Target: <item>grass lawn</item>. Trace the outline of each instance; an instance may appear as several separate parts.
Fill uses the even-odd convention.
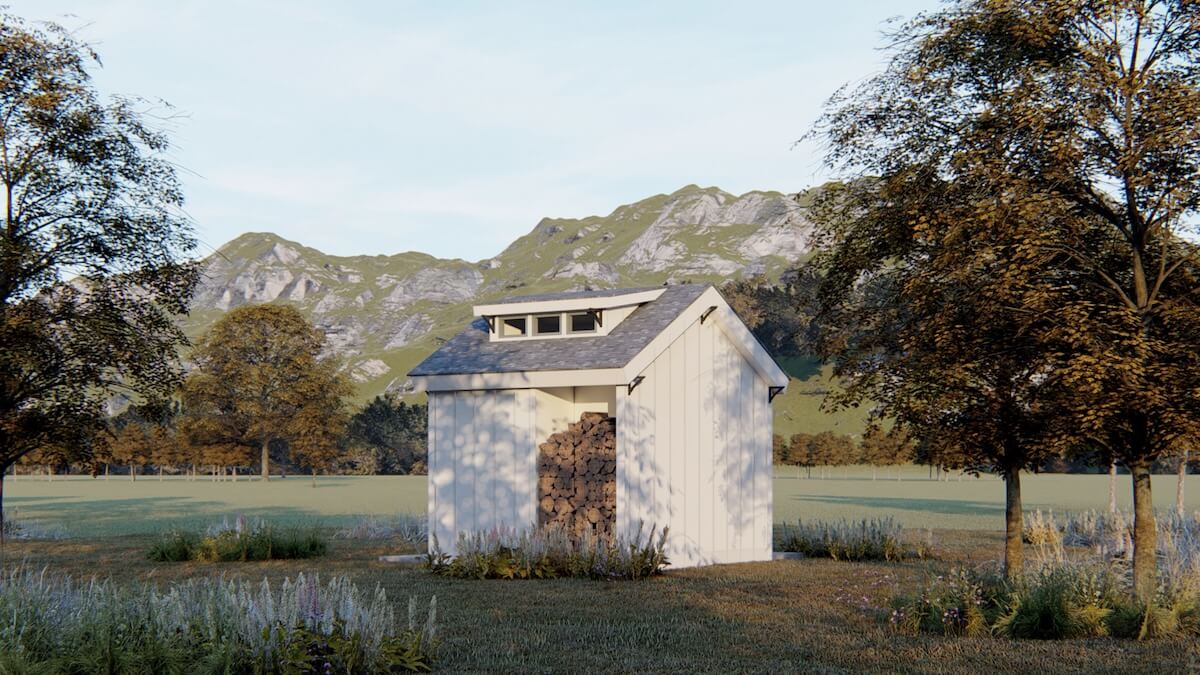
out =
[[[349,575],[361,586],[382,585],[402,610],[410,594],[424,601],[436,594],[442,643],[438,669],[444,672],[819,672],[823,673],[892,672],[1069,672],[1154,673],[1195,672],[1200,663],[1196,644],[1182,641],[1133,642],[1102,639],[1052,642],[901,636],[890,631],[884,618],[887,599],[899,588],[911,589],[921,578],[942,572],[963,558],[979,559],[1000,548],[999,535],[950,529],[934,533],[948,561],[893,564],[842,563],[826,560],[778,561],[678,571],[645,582],[541,581],[468,581],[437,578],[415,567],[375,562],[376,555],[397,550],[395,546],[338,540],[327,559],[226,564],[152,563],[143,558],[149,538],[141,535],[49,542],[10,542],[4,555],[13,562],[86,577],[97,572],[120,581],[137,579],[161,582],[217,574],[278,580],[302,572]]]
[[[264,517],[278,523],[339,525],[361,514],[424,513],[427,492],[425,477],[324,477],[314,489],[308,477],[294,476],[264,484],[244,478],[235,483],[148,477],[132,482],[125,478],[58,477],[50,482],[41,477],[6,478],[5,506],[16,510],[20,517],[47,526],[59,526],[74,536],[98,536],[151,533],[173,525],[200,526],[241,514]],[[993,477],[930,481],[925,468],[902,468],[902,481],[895,480],[895,469],[883,469],[874,481],[870,467],[837,468],[828,479],[806,479],[797,467],[779,467],[774,484],[776,522],[893,516],[906,527],[987,530],[1003,529],[1003,483]],[[1081,510],[1107,507],[1107,475],[1025,475],[1023,477],[1025,509]],[[1157,506],[1164,509],[1173,507],[1176,478],[1164,475],[1153,478]],[[1190,476],[1186,494],[1189,508],[1200,509],[1200,476]],[[1119,501],[1128,510],[1131,500],[1129,476],[1118,476]]]
[[[396,542],[330,541],[330,555],[320,559],[250,563],[154,563],[144,558],[154,532],[174,524],[201,525],[241,513],[284,523],[337,525],[359,514],[421,513],[426,500],[424,477],[338,477],[321,479],[316,489],[301,475],[268,483],[167,480],[8,478],[5,502],[24,518],[64,529],[72,536],[64,541],[10,541],[0,553],[2,567],[18,564],[64,574],[164,583],[185,578],[224,575],[250,579],[294,577],[299,572],[348,575],[362,586],[382,585],[402,611],[410,594],[423,601],[436,594],[442,643],[439,668],[445,672],[520,671],[611,672],[965,672],[1200,672],[1200,646],[1182,641],[1135,642],[1103,639],[1054,642],[900,636],[886,625],[888,598],[960,563],[996,560],[1002,549],[1002,483],[992,478],[930,481],[924,469],[906,469],[898,482],[892,469],[872,481],[870,468],[837,469],[828,479],[804,479],[795,468],[779,469],[774,484],[777,521],[893,516],[909,527],[932,527],[940,560],[897,563],[842,563],[826,560],[780,561],[673,571],[647,582],[537,581],[467,581],[437,578],[414,567],[377,562],[379,554],[415,552]],[[1064,510],[1106,507],[1107,476],[1039,475],[1025,479],[1026,507]],[[1174,497],[1174,476],[1157,476],[1154,483],[1158,505],[1168,509]],[[1200,477],[1190,478],[1188,508],[1200,509]],[[1128,476],[1119,477],[1121,503],[1129,504]]]

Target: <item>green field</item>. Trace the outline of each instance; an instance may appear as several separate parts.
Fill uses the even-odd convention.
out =
[[[50,482],[41,477],[6,478],[5,506],[16,510],[21,519],[64,529],[69,535],[86,537],[149,533],[175,525],[202,525],[241,514],[287,523],[307,523],[337,526],[360,516],[424,512],[426,496],[425,477],[322,477],[314,489],[308,477],[296,476],[264,483],[243,479],[236,483],[147,477],[132,482],[124,478],[59,477]],[[796,467],[780,467],[774,483],[776,521],[892,516],[908,527],[947,529],[996,530],[1002,529],[1003,484],[993,477],[931,481],[925,468],[905,467],[899,482],[893,469],[881,470],[876,481],[867,467],[836,468],[828,479],[806,478]],[[1051,509],[1062,512],[1107,507],[1107,475],[1028,475],[1023,479],[1025,509]],[[1166,510],[1174,504],[1175,476],[1155,476],[1154,485],[1157,506]],[[1187,491],[1189,509],[1200,509],[1200,476],[1190,476]],[[1118,496],[1124,509],[1130,504],[1129,477],[1118,477]]]

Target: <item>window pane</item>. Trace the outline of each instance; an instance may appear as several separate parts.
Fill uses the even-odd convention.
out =
[[[508,317],[503,320],[501,336],[506,337],[522,336],[526,334],[526,325],[527,319],[524,317]]]
[[[561,332],[561,317],[558,315],[549,315],[547,316],[540,316],[536,317],[536,332],[539,334],[557,334]]]
[[[570,328],[571,332],[591,332],[596,329],[594,316],[591,314],[573,314],[570,318]]]

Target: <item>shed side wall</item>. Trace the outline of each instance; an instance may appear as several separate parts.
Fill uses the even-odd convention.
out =
[[[429,393],[429,490],[428,513],[431,544],[435,534],[442,550],[452,554],[460,531],[481,531],[499,527],[526,527],[534,523],[536,491],[536,410],[533,389],[520,390],[433,392]]]
[[[617,527],[628,537],[642,524],[670,527],[668,555],[674,567],[771,559],[771,441],[772,410],[768,401],[768,385],[713,321],[694,323],[642,372],[643,381],[630,393],[618,387]]]

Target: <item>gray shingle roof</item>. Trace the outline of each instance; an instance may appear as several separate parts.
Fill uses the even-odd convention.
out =
[[[490,342],[487,324],[484,319],[477,319],[466,329],[448,341],[411,371],[410,376],[620,368],[627,364],[711,285],[705,284],[686,284],[666,287],[658,299],[640,306],[606,335],[543,340],[533,339]],[[527,296],[520,301],[582,297],[576,294],[551,294],[546,296]],[[614,291],[600,291],[612,295],[650,289],[622,289]]]

